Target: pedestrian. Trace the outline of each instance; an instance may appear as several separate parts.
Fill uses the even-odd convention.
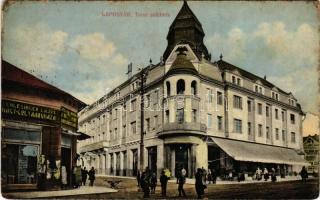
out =
[[[186,180],[185,176],[184,176],[181,174],[180,178],[179,176],[178,187],[179,197],[181,197],[181,192],[184,198],[185,196],[186,198],[185,190],[184,192],[183,185],[185,184],[185,180]]]
[[[271,181],[274,182],[276,181],[276,172],[274,168],[272,168],[271,171]]]
[[[181,174],[181,170],[179,166],[178,164],[175,170],[176,182],[176,184],[178,184],[179,178]]]
[[[165,171],[163,170],[160,177],[161,189],[161,193],[164,198],[166,196],[166,192],[167,186],[168,178],[165,174]]]
[[[203,166],[202,168],[203,180],[206,185],[207,179],[207,172],[204,168]]]
[[[140,183],[141,177],[140,176],[140,172],[138,169],[136,179],[137,179],[137,183],[138,185],[136,186],[140,187]]]
[[[146,173],[147,172],[143,171],[140,178],[140,186],[143,192],[144,192],[145,183],[145,179]]]
[[[157,177],[155,172],[153,172],[151,176],[150,184],[151,192],[151,193],[155,193],[155,191],[157,183]]]
[[[182,176],[186,177],[186,173],[187,173],[184,167],[182,167],[181,172],[181,176]]]
[[[196,180],[195,181],[195,187],[197,195],[197,198],[200,199],[201,199],[204,194],[204,190],[206,187],[203,182],[203,174],[201,168],[198,168],[196,173],[195,176]]]
[[[82,185],[86,186],[84,185],[86,185],[87,175],[88,177],[88,172],[85,166],[82,170]]]
[[[143,198],[149,198],[150,196],[150,181],[151,177],[150,172],[148,168],[147,167],[145,171],[144,182],[144,189],[143,187],[144,194]]]
[[[212,169],[211,173],[212,179],[213,184],[216,184],[217,175],[216,174],[215,169]]]
[[[267,169],[268,168],[264,168],[263,175],[264,175],[264,179],[266,182],[269,178],[269,173]]]
[[[90,182],[90,186],[93,186],[95,178],[95,172],[94,167],[91,167],[91,168],[88,173]]]
[[[61,177],[62,185],[62,189],[65,189],[67,185],[67,173],[66,168],[67,167],[63,166],[61,168]]]
[[[306,183],[308,176],[307,170],[306,169],[304,165],[302,169],[300,172],[300,173],[302,180],[303,183]]]
[[[258,167],[256,171],[256,178],[259,182],[262,178],[262,173],[261,175],[262,171],[262,170]]]
[[[212,181],[212,174],[210,168],[208,171],[208,176],[207,174],[208,179],[208,183],[209,185]]]

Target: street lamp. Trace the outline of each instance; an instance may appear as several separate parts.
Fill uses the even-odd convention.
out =
[[[139,68],[140,72],[139,78],[140,80],[140,94],[141,98],[140,109],[140,131],[140,171],[143,172],[144,168],[144,133],[145,135],[144,128],[144,100],[145,88],[145,84],[149,70],[149,66],[150,67],[152,62],[150,58],[150,65],[147,67],[140,69],[142,68]]]

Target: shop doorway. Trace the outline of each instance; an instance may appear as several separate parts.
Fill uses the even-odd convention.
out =
[[[71,175],[72,171],[71,166],[71,150],[70,148],[62,147],[61,148],[61,166],[65,166],[66,168],[67,173],[67,177],[68,185],[72,184],[71,183]]]
[[[155,146],[151,147],[149,147],[148,150],[148,167],[151,171],[152,172],[157,173],[157,147]]]
[[[183,144],[179,145],[178,144],[175,150],[175,173],[176,177],[179,171],[180,172],[183,167],[185,169],[187,173],[186,175],[188,178],[188,146]]]
[[[217,147],[212,146],[208,146],[208,167],[212,172],[214,169],[215,173],[219,173],[220,169],[220,149]]]

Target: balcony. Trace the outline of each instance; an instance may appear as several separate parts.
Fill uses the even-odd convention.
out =
[[[109,147],[109,142],[107,141],[101,141],[93,143],[86,145],[84,145],[79,148],[79,152],[81,153],[91,151],[97,150]]]
[[[181,134],[200,135],[206,135],[206,132],[207,128],[205,124],[197,122],[186,122],[178,123],[180,122],[176,122],[172,123],[165,123],[162,128],[162,129],[159,130],[158,135],[160,137],[164,137],[168,135],[173,135],[173,134],[177,135]]]

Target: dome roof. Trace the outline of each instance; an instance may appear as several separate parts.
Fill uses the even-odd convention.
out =
[[[186,54],[182,52],[179,52],[177,55],[177,56],[170,68],[167,74],[167,75],[172,74],[178,73],[191,74],[198,74],[198,73],[193,64],[187,58]]]

